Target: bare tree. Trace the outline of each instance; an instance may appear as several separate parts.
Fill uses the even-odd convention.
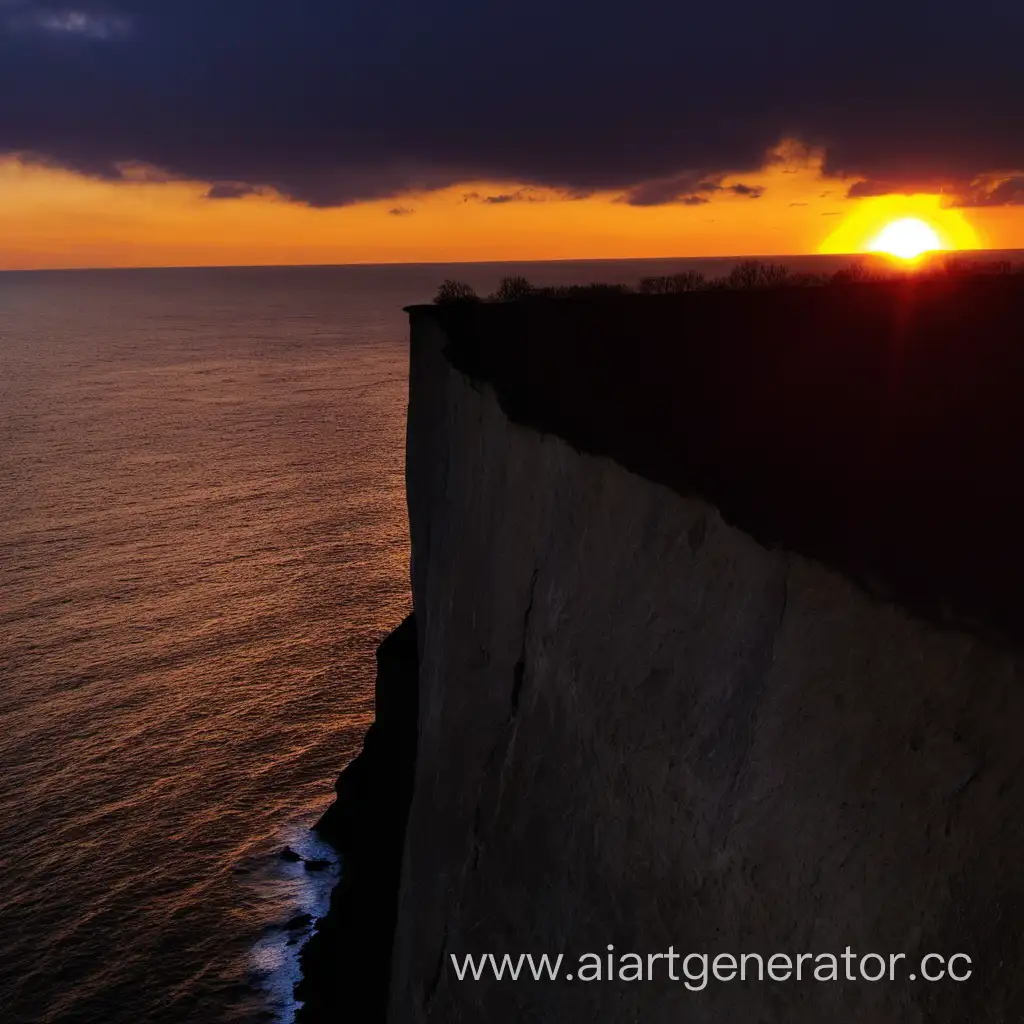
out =
[[[789,276],[789,269],[781,264],[764,264],[756,260],[744,260],[734,266],[725,279],[728,287],[736,289],[749,289],[775,286],[785,283]]]
[[[537,293],[537,289],[523,276],[508,276],[501,279],[496,291],[490,298],[494,301],[504,302],[515,301],[528,297]]]
[[[436,304],[443,304],[477,302],[479,298],[472,286],[462,282],[446,278],[439,287],[434,300]]]

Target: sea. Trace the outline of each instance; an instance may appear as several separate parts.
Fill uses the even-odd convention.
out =
[[[309,829],[331,800],[334,777],[357,751],[372,714],[373,648],[409,611],[408,538],[403,474],[407,373],[407,304],[429,301],[443,278],[461,279],[488,293],[503,276],[522,275],[539,284],[622,282],[685,270],[725,273],[730,259],[493,264],[19,272],[0,274],[0,1018],[7,1024],[201,1024],[292,1021],[298,952],[341,869],[334,854]],[[780,260],[803,270],[833,269],[849,260],[812,257]],[[286,846],[304,859],[282,858]]]

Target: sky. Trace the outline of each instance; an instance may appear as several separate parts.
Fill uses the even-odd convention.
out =
[[[928,220],[948,247],[1024,248],[1024,61],[1018,60],[1024,7],[1010,0],[980,0],[966,9],[947,0],[823,4],[818,0],[739,0],[719,5],[583,0],[481,3],[477,0],[0,0],[0,269],[100,266],[386,262],[860,252],[889,218],[912,215]]]

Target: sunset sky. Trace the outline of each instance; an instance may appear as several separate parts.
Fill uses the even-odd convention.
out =
[[[91,266],[436,261],[859,252],[889,219],[910,215],[925,218],[948,247],[1024,248],[1024,75],[1016,51],[1024,17],[1014,5],[983,3],[966,24],[948,3],[861,3],[856,10],[799,2],[770,7],[745,0],[714,10],[636,1],[627,10],[611,3],[483,5],[454,0],[439,8],[406,0],[340,4],[319,0],[250,3],[0,0],[0,269]]]

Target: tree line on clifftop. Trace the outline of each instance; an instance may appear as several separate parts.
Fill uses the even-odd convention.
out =
[[[521,276],[503,277],[494,293],[481,297],[470,284],[448,278],[440,286],[434,300],[438,304],[485,302],[511,302],[537,298],[598,298],[623,295],[665,295],[718,290],[744,290],[777,287],[809,287],[897,279],[911,272],[918,276],[962,277],[983,274],[1017,274],[1024,280],[1024,264],[1014,264],[1009,261],[968,261],[958,257],[948,257],[919,269],[858,262],[831,273],[795,272],[783,265],[752,260],[740,261],[725,276],[709,278],[697,271],[688,271],[671,275],[645,277],[635,286],[623,284],[603,284],[538,286]]]

